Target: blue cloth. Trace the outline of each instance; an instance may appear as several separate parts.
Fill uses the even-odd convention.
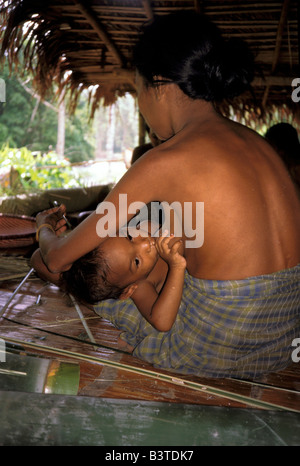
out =
[[[123,331],[122,338],[134,348],[133,355],[160,368],[169,369],[180,373],[211,377],[227,377],[252,378],[271,371],[277,371],[291,364],[292,340],[300,337],[300,264],[296,267],[271,274],[234,281],[201,280],[193,277],[186,272],[182,299],[176,320],[171,330],[167,332],[158,332],[143,318],[132,301],[108,300],[95,305],[95,311],[104,318],[112,322],[114,326]]]

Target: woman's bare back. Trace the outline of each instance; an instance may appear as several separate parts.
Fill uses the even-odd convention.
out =
[[[295,188],[282,161],[262,138],[247,128],[224,119],[219,119],[213,127],[210,125],[199,132],[194,131],[187,134],[187,144],[181,158],[180,186],[186,185],[185,193],[186,199],[195,199],[204,202],[204,245],[197,250],[187,249],[186,254],[189,272],[194,276],[210,279],[236,279],[268,273],[291,267],[300,263],[300,205]]]
[[[139,168],[150,175],[145,180],[151,199],[147,197],[147,202],[153,200],[154,192],[156,197],[169,203],[180,202],[184,211],[184,202],[204,202],[204,244],[199,248],[187,248],[185,254],[189,272],[196,277],[208,279],[237,279],[274,272],[300,264],[300,207],[295,188],[282,161],[264,139],[249,129],[215,115],[214,120],[197,127],[197,121],[147,155],[141,163]],[[151,170],[154,166],[156,171],[151,176]],[[138,178],[138,169],[133,175]],[[143,197],[142,185],[139,191]],[[168,182],[171,175],[173,183]]]

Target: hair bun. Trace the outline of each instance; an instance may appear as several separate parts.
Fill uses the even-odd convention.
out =
[[[201,98],[208,101],[220,101],[227,98],[232,98],[242,93],[249,87],[254,75],[253,58],[245,42],[237,39],[230,39],[227,41],[220,41],[217,46],[212,47],[206,54],[195,52],[186,63],[186,67],[183,80],[179,84],[183,91],[193,98]]]
[[[154,81],[154,76],[160,76],[177,84],[190,98],[211,101],[220,101],[226,98],[230,98],[240,94],[249,86],[254,74],[254,61],[246,43],[238,39],[224,39],[218,27],[207,17],[203,15],[199,15],[192,11],[180,11],[173,14],[158,17],[144,29],[143,33],[135,49],[134,62],[139,72],[151,86]]]

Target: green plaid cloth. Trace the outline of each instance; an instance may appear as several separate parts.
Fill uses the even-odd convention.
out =
[[[186,271],[182,300],[175,323],[169,332],[158,332],[143,318],[131,300],[109,300],[101,302],[95,306],[95,310],[99,315],[113,323],[115,327],[123,331],[122,338],[134,347],[133,355],[160,368],[169,369],[180,373],[211,377],[227,377],[252,378],[271,371],[277,371],[291,364],[292,340],[300,337],[300,264],[296,267],[271,274],[233,281],[202,280],[192,277]]]

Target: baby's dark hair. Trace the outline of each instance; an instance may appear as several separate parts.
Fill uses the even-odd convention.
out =
[[[109,282],[107,277],[110,270],[106,260],[100,248],[96,248],[74,262],[69,270],[62,273],[62,279],[64,287],[67,292],[71,294],[80,301],[90,304],[96,304],[96,303],[106,299],[118,299],[123,290],[119,287]]]
[[[254,75],[254,61],[247,45],[243,40],[235,39],[224,40],[220,31],[206,16],[197,14],[193,11],[180,11],[174,14],[157,16],[153,22],[145,26],[142,34],[134,50],[133,60],[139,74],[145,78],[147,85],[154,86],[158,76],[178,85],[182,91],[192,99],[202,99],[216,102],[239,95],[249,88]]]

